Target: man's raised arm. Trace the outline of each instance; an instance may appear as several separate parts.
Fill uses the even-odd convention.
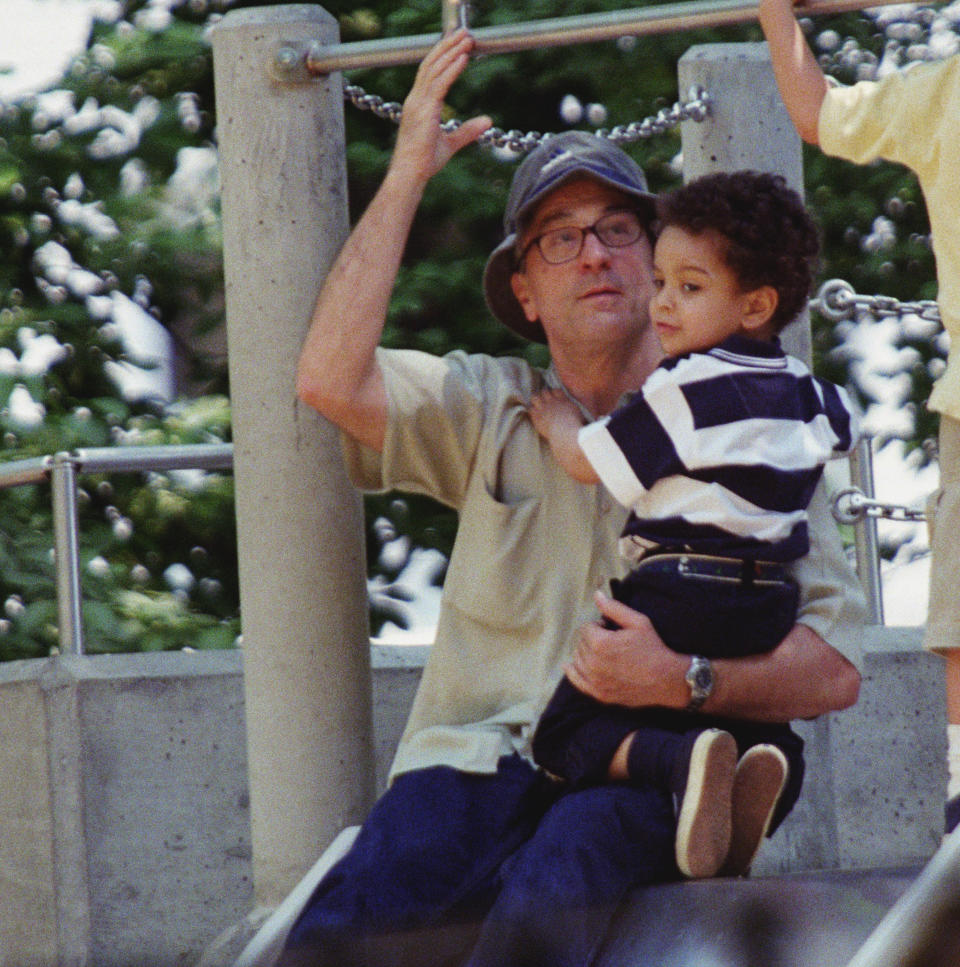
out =
[[[478,117],[466,122],[450,134],[440,130],[442,105],[449,89],[467,65],[474,40],[462,29],[443,38],[423,60],[405,104],[394,153],[381,187],[341,250],[320,292],[298,365],[297,396],[367,447],[382,450],[386,421],[387,401],[382,376],[375,359],[397,273],[415,213],[427,183],[459,149],[476,140],[490,125],[490,118]]]

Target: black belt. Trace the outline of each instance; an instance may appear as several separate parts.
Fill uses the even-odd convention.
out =
[[[652,571],[658,573],[686,574],[746,584],[775,582],[780,583],[791,581],[789,573],[783,565],[771,562],[747,560],[702,554],[663,552],[647,555],[633,567],[633,571]]]

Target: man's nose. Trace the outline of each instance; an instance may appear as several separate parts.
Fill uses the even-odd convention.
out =
[[[583,242],[580,254],[580,260],[586,264],[608,263],[610,259],[610,250],[600,239],[595,230],[591,229],[586,232]]]

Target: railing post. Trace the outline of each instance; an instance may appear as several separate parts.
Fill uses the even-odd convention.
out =
[[[79,531],[77,497],[77,468],[73,456],[68,453],[58,453],[51,459],[51,481],[58,622],[58,633],[61,654],[81,655],[84,650],[82,619],[82,605],[79,564]]]
[[[373,796],[370,660],[361,501],[346,478],[336,430],[295,401],[296,364],[317,291],[348,231],[342,78],[337,74],[323,79],[278,76],[274,71],[277,52],[339,39],[337,21],[319,6],[292,5],[231,10],[213,32],[213,44],[223,212],[226,309],[232,410],[254,879],[257,904],[276,907],[342,828],[364,818]]]
[[[865,513],[854,528],[854,541],[857,572],[867,600],[871,623],[882,626],[884,622],[877,519]],[[872,444],[870,438],[863,438],[850,457],[851,484],[857,488],[868,498],[872,499],[876,497],[873,469]]]
[[[441,0],[441,24],[443,33],[447,34],[461,27],[470,27],[470,20],[471,6],[467,0]]]

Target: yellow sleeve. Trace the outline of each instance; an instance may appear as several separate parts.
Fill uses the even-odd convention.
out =
[[[960,80],[960,54],[943,61],[921,65],[892,73],[877,81],[864,81],[849,87],[831,86],[824,99],[819,118],[819,146],[828,154],[862,164],[881,159],[901,163],[920,173],[935,165],[946,123],[952,116],[952,108],[948,109]]]

